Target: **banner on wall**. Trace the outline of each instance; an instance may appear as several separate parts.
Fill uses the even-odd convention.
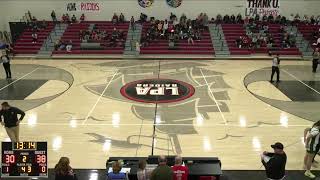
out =
[[[254,16],[259,15],[261,16],[265,15],[269,16],[270,14],[274,16],[276,16],[280,15],[280,0],[246,0],[246,6],[245,15],[248,16]]]
[[[149,7],[153,4],[154,0],[138,0],[138,4],[142,7],[145,8]]]
[[[101,8],[100,4],[97,2],[82,2],[78,3],[72,2],[73,3],[68,3],[66,7],[66,10],[68,11],[72,11],[89,12],[99,12]]]
[[[168,5],[171,7],[175,8],[179,7],[182,3],[182,0],[166,0]]]

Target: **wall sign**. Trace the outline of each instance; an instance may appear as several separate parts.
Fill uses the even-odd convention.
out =
[[[171,7],[175,8],[179,7],[182,3],[182,0],[166,0],[168,5]]]
[[[153,4],[154,0],[138,0],[138,4],[142,7],[145,8],[149,7]]]
[[[246,6],[245,15],[248,16],[252,16],[261,15],[259,16],[267,15],[267,16],[271,15],[276,16],[280,15],[280,0],[246,0]]]
[[[78,3],[68,3],[66,7],[67,11],[72,11],[89,12],[96,12],[100,11],[100,4],[96,2],[82,2]]]
[[[195,90],[193,86],[187,83],[181,81],[169,79],[143,79],[145,80],[140,80],[129,83],[125,85],[121,88],[120,93],[125,97],[131,100],[139,102],[150,103],[168,103],[180,101],[186,99],[190,97],[194,94]]]

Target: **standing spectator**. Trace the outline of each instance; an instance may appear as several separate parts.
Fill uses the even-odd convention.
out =
[[[83,13],[80,18],[80,22],[86,21],[85,20],[85,15]]]
[[[137,178],[139,180],[150,180],[150,172],[146,169],[146,165],[148,163],[144,160],[140,160],[138,165]]]
[[[172,180],[173,178],[173,172],[171,168],[167,165],[167,160],[165,156],[160,156],[158,159],[159,164],[157,168],[153,170],[150,180]]]
[[[20,123],[23,119],[25,115],[25,113],[21,110],[15,107],[11,107],[8,102],[3,102],[1,105],[0,115],[0,119],[1,125],[5,126],[6,131],[12,143],[13,142],[19,142],[19,125]],[[19,119],[18,120],[18,115],[20,115]]]
[[[280,72],[279,68],[280,62],[279,54],[277,54],[273,59],[272,69],[271,78],[270,82],[273,83],[273,77],[276,72],[277,75],[277,82],[280,82]]]
[[[190,25],[187,35],[188,39],[188,43],[189,45],[191,41],[192,45],[194,45],[193,35],[194,37],[193,31],[191,27]]]
[[[51,14],[52,20],[53,22],[57,22],[57,20],[56,15],[54,10],[52,10]]]
[[[122,168],[120,162],[116,161],[112,164],[112,172],[108,173],[107,180],[128,180],[127,174],[122,172],[121,171]]]
[[[65,23],[66,21],[66,15],[64,13],[61,18],[62,22]]]
[[[61,157],[59,161],[56,165],[54,169],[55,173],[55,180],[77,180],[77,177],[70,165],[70,161],[69,158],[65,157]]]
[[[209,23],[209,18],[207,14],[205,13],[204,12],[203,19],[203,26],[207,27]]]
[[[111,21],[113,21],[111,22],[115,25],[118,23],[119,19],[119,18],[115,12],[114,14]]]
[[[173,176],[173,180],[186,180],[188,179],[189,171],[188,167],[184,166],[183,164],[182,166],[182,157],[180,156],[176,156],[175,159],[175,164],[172,168],[173,174],[174,174]]]
[[[284,147],[282,143],[278,142],[273,145],[270,146],[274,149],[274,152],[272,153],[264,151],[262,155],[261,154],[261,159],[262,163],[266,170],[266,174],[268,179],[271,180],[282,180],[285,176],[285,170],[287,158],[286,153],[283,151]]]
[[[168,29],[169,25],[167,19],[165,19],[163,26],[163,33],[166,37],[167,32],[168,34]]]
[[[315,73],[316,73],[317,68],[318,66],[320,55],[319,48],[316,48],[314,52],[313,53],[313,61],[312,72]]]
[[[119,21],[120,23],[124,23],[125,22],[125,18],[122,12],[119,17]]]
[[[132,16],[130,20],[130,24],[132,31],[135,31],[135,20],[133,16]]]
[[[1,60],[3,64],[4,69],[6,74],[6,78],[9,79],[11,79],[11,73],[10,62],[10,58],[8,54],[1,56]]]
[[[77,19],[76,21],[76,16],[74,14],[71,19],[72,24],[73,23],[76,23]]]
[[[320,121],[315,122],[312,127],[306,134],[306,130],[305,132],[304,143],[305,141],[306,153],[304,159],[304,167],[306,171],[305,171],[304,175],[312,179],[316,177],[310,170],[311,170],[312,162],[315,155],[319,152],[320,146],[320,132],[319,134],[320,128]]]
[[[37,42],[38,36],[36,32],[34,31],[33,30],[32,37],[32,42],[33,44]]]

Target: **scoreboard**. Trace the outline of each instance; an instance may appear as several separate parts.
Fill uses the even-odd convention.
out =
[[[47,154],[47,142],[2,142],[1,174],[1,177],[48,177]]]

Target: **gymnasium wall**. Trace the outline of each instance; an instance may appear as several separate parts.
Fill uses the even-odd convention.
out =
[[[219,14],[232,14],[245,13],[246,4],[246,0],[183,0],[182,5],[177,8],[172,8],[167,5],[166,0],[155,0],[152,6],[148,8],[143,8],[138,5],[137,0],[0,0],[0,30],[8,30],[9,26],[8,21],[20,21],[21,17],[29,10],[39,19],[50,19],[50,12],[54,9],[59,18],[64,12],[66,14],[67,4],[75,2],[79,4],[82,2],[92,2],[99,3],[100,10],[96,12],[84,12],[89,20],[110,20],[114,12],[123,12],[127,18],[133,14],[137,20],[140,12],[143,12],[149,16],[154,16],[160,18],[167,18],[171,11],[172,12],[179,16],[184,12],[189,17],[196,17],[201,12],[206,12],[210,17]],[[292,13],[307,14],[312,14],[319,15],[320,0],[280,0],[280,9],[282,14],[287,16]],[[74,14],[78,16],[83,12],[77,11],[75,12],[68,12],[70,14]]]

